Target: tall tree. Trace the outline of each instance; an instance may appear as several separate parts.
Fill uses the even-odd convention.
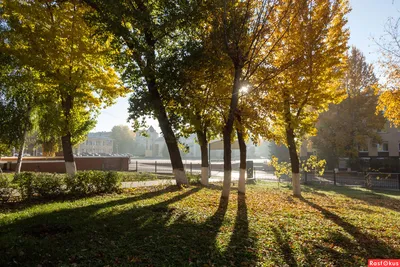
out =
[[[299,55],[302,60],[293,65],[277,76],[272,83],[265,87],[264,99],[267,108],[272,113],[270,118],[275,134],[275,139],[284,143],[288,148],[291,162],[293,193],[296,197],[301,195],[300,182],[300,165],[298,153],[298,148],[302,139],[307,135],[313,135],[316,131],[314,126],[320,113],[326,110],[329,104],[340,102],[343,98],[343,91],[341,84],[345,68],[348,32],[345,26],[347,22],[346,15],[349,11],[348,1],[344,0],[303,0],[296,2],[298,13],[283,23],[289,24],[289,31],[285,38],[282,46],[275,58],[278,65],[282,60],[286,62],[290,58]]]
[[[320,157],[327,159],[329,164],[333,167],[337,167],[339,157],[346,157],[350,159],[350,164],[354,163],[358,156],[359,149],[362,147],[368,147],[368,142],[376,143],[380,138],[377,132],[382,129],[385,123],[385,119],[381,113],[376,114],[375,109],[379,98],[373,93],[378,81],[374,74],[372,64],[366,63],[365,58],[361,51],[352,46],[348,61],[348,65],[343,83],[346,95],[346,99],[337,105],[331,104],[328,110],[320,115],[317,126],[318,134],[312,140],[319,153]]]
[[[400,70],[400,18],[392,19],[389,19],[385,29],[385,35],[380,39],[378,43],[382,57],[380,59],[380,65],[383,71],[384,77],[382,86],[376,91],[379,95],[379,99],[377,108],[377,112],[382,112],[385,118],[395,125],[400,127]]]
[[[155,1],[145,1],[141,0],[129,1],[119,1],[83,0],[96,10],[95,19],[103,24],[108,31],[112,33],[121,41],[122,51],[120,59],[126,68],[124,74],[125,82],[135,89],[130,99],[129,118],[135,121],[135,126],[139,126],[139,119],[147,115],[157,119],[166,142],[170,157],[175,178],[178,186],[188,183],[178,146],[178,141],[173,130],[173,114],[169,113],[165,106],[170,99],[174,92],[170,92],[163,87],[160,71],[163,67],[164,59],[169,57],[180,48],[185,47],[189,34],[188,30],[197,15],[197,1],[169,1],[165,0]]]
[[[230,59],[232,64],[231,81],[231,91],[229,103],[229,107],[225,115],[223,132],[224,154],[224,178],[222,194],[222,198],[228,198],[230,193],[231,175],[232,168],[231,161],[231,142],[233,129],[238,106],[239,94],[239,90],[248,83],[258,71],[261,66],[270,66],[269,62],[273,59],[273,55],[286,32],[277,29],[282,29],[281,21],[292,11],[293,1],[267,0],[258,1],[254,0],[239,1],[231,0],[217,2],[221,4],[216,6],[214,25],[219,38],[217,40],[224,49],[226,56]],[[277,38],[271,38],[277,36],[276,32],[282,34]]]
[[[73,139],[73,131],[76,125],[85,121],[89,112],[112,103],[114,98],[124,95],[127,91],[125,87],[120,85],[119,78],[111,64],[110,57],[111,49],[109,36],[100,34],[95,27],[87,24],[84,17],[92,10],[78,0],[64,1],[24,1],[8,0],[3,2],[4,15],[2,22],[9,26],[2,45],[3,51],[13,55],[24,64],[36,70],[49,79],[52,84],[51,96],[61,111],[58,122],[61,132],[62,145],[67,173],[76,173],[76,168],[72,149]]]

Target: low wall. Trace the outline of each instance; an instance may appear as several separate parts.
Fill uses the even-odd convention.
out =
[[[105,170],[124,171],[128,171],[129,169],[130,158],[126,157],[75,157],[75,159],[77,170]],[[42,157],[25,157],[22,162],[21,171],[29,171],[59,173],[66,173],[64,161],[62,157],[54,157],[50,158]],[[4,170],[15,171],[17,158],[13,157],[8,157],[6,158],[0,158],[0,167]]]

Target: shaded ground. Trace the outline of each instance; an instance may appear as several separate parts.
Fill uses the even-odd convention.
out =
[[[248,186],[247,196],[238,195],[234,189],[229,202],[219,202],[220,186],[213,186],[209,188],[191,187],[178,192],[174,187],[146,189],[127,189],[126,193],[119,195],[109,195],[29,206],[16,210],[5,211],[0,216],[0,266],[107,266],[206,266],[257,266],[366,266],[368,258],[400,258],[400,199],[390,193],[379,193],[351,188],[305,187],[304,198],[292,198],[289,188],[279,187],[274,183]]]

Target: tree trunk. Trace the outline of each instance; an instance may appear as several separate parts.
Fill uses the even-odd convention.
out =
[[[22,159],[24,151],[26,135],[27,135],[27,130],[25,129],[24,131],[23,138],[22,138],[19,150],[19,152],[16,167],[15,173],[18,174],[20,173],[22,164]]]
[[[301,197],[300,178],[300,164],[295,142],[295,138],[293,129],[288,128],[286,131],[287,142],[288,146],[291,163],[292,174],[292,178],[293,192],[294,196]]]
[[[21,143],[19,150],[19,152],[16,167],[16,172],[17,174],[20,173],[22,164],[22,160],[25,146],[25,142],[27,135],[30,122],[31,108],[30,104],[29,103],[27,108],[26,115],[26,119],[23,130],[24,131],[22,136]]]
[[[66,173],[72,175],[76,173],[76,167],[73,154],[73,151],[71,139],[71,133],[69,129],[70,118],[70,114],[73,108],[73,98],[71,95],[67,95],[65,99],[63,99],[62,104],[63,110],[66,120],[65,124],[66,130],[66,134],[61,138],[64,158],[66,170]]]
[[[240,170],[239,177],[238,192],[241,193],[245,194],[246,186],[245,188],[246,178],[246,151],[246,145],[243,137],[243,133],[241,130],[237,129],[237,134],[240,152]]]
[[[148,87],[151,97],[154,110],[167,146],[170,157],[171,162],[176,183],[180,187],[184,184],[188,184],[188,180],[186,176],[180,152],[178,147],[178,143],[165,109],[164,105],[162,102],[161,97],[156,86],[155,79],[150,79],[147,83]]]
[[[242,72],[242,68],[235,65],[235,71],[234,84],[233,84],[231,100],[230,107],[228,115],[228,118],[223,130],[224,157],[224,177],[222,193],[222,198],[229,199],[231,180],[231,174],[232,170],[231,159],[231,134],[232,134],[235,115],[236,109],[238,105],[238,95],[240,87],[240,83]]]
[[[72,175],[76,173],[76,166],[74,158],[71,140],[71,135],[69,131],[68,133],[61,138],[62,142],[63,152],[66,170],[66,173]]]
[[[200,145],[201,153],[201,184],[207,186],[209,183],[208,175],[209,169],[208,148],[208,144],[206,134],[200,131],[197,131],[197,137]]]

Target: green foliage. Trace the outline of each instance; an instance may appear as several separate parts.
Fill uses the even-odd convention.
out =
[[[57,174],[26,172],[24,172],[15,175],[14,180],[11,182],[2,176],[0,185],[4,184],[5,188],[14,188],[17,186],[22,199],[30,199],[34,197],[53,198],[62,195],[79,195],[94,194],[118,192],[121,184],[121,176],[118,172],[88,171],[81,172],[78,172],[74,175]],[[10,187],[6,187],[7,184]]]
[[[191,174],[188,172],[187,171],[186,175],[188,179],[189,183],[190,184],[195,185],[199,185],[201,180],[201,175],[199,174]]]
[[[65,182],[68,192],[74,195],[80,195],[102,193],[109,193],[118,191],[121,181],[120,175],[116,172],[90,171],[81,171],[72,176],[68,176],[65,178]]]
[[[15,192],[18,186],[17,184],[13,183],[13,179],[12,176],[3,174],[4,173],[0,173],[0,201],[3,203],[8,202]]]

